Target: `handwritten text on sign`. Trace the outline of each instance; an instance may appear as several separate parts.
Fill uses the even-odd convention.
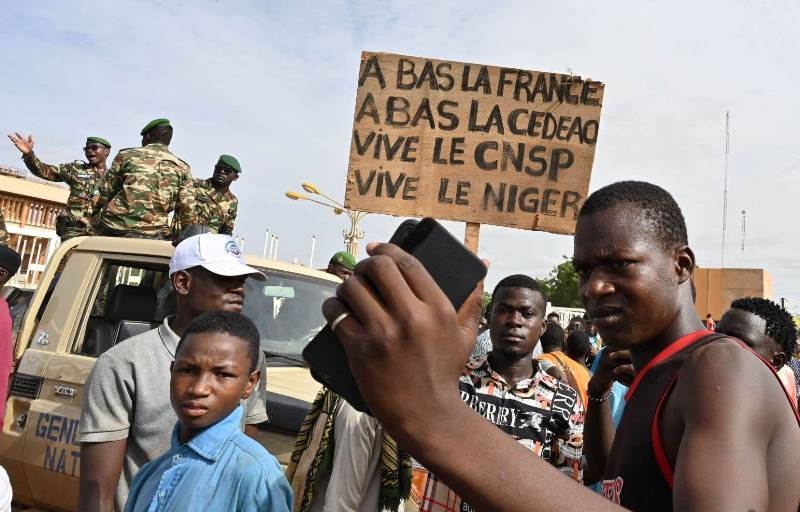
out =
[[[427,59],[390,54],[363,52],[361,62],[345,199],[348,208],[404,216],[430,216],[440,219],[484,223],[573,234],[578,211],[587,194],[597,138],[604,84],[576,76]]]

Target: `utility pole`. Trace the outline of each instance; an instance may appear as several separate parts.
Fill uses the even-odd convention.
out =
[[[309,268],[313,268],[313,263],[315,248],[315,243],[316,239],[315,235],[312,235],[311,246],[310,254],[309,259],[309,265],[308,263]]]
[[[744,261],[745,250],[746,228],[746,211],[741,209],[741,268],[745,268]]]
[[[268,228],[266,231],[263,250],[262,253],[262,257],[266,258],[267,257],[267,253],[268,245],[270,238],[270,231]]]
[[[726,239],[727,217],[727,203],[728,181],[728,166],[730,142],[729,117],[730,119],[729,111],[726,110],[725,119],[725,144],[724,167],[723,209],[722,228],[721,264],[721,268],[725,268],[725,253]]]
[[[369,213],[359,211],[351,210],[330,196],[320,190],[317,186],[307,182],[305,182],[301,185],[306,192],[322,197],[327,201],[318,200],[296,192],[288,191],[285,193],[286,197],[292,200],[306,200],[326,207],[332,209],[335,215],[346,214],[351,222],[351,226],[349,230],[343,230],[342,234],[344,239],[346,251],[355,257],[357,257],[359,246],[359,240],[364,239],[364,232],[359,226],[359,222]]]

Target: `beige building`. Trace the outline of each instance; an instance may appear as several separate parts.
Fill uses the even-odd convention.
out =
[[[69,192],[65,185],[53,183],[36,178],[27,172],[0,165],[0,205],[10,237],[8,245],[18,251],[22,257],[22,264],[19,272],[8,285],[24,288],[35,288],[46,265],[60,241],[55,231],[56,217],[64,211]]]
[[[713,268],[697,268],[694,273],[694,281],[697,292],[695,306],[698,314],[703,320],[709,312],[715,320],[719,320],[724,312],[730,307],[730,303],[736,298],[751,297],[773,298],[773,283],[771,275],[765,269]]]

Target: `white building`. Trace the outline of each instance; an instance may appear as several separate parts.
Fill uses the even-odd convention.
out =
[[[8,245],[18,251],[23,259],[19,273],[7,284],[21,288],[35,288],[50,258],[61,241],[55,231],[55,222],[58,215],[64,212],[69,191],[65,184],[50,182],[36,178],[27,172],[0,165],[0,205],[10,237]]]

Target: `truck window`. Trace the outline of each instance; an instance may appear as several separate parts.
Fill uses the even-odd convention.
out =
[[[12,339],[16,339],[19,330],[33,294],[33,290],[21,289],[15,289],[4,299],[8,302],[9,311],[12,321]]]
[[[74,348],[73,352],[84,356],[97,357],[113,346],[133,336],[155,328],[159,323],[158,311],[160,298],[162,303],[167,299],[168,267],[159,265],[113,261],[108,259],[103,264],[96,287],[97,293],[88,315],[83,342]]]
[[[263,269],[268,277],[266,283],[250,279],[245,282],[246,296],[243,313],[254,321],[260,332],[262,349],[271,354],[276,354],[298,360],[304,347],[326,323],[321,311],[321,306],[324,301],[335,294],[337,283],[331,282],[270,269]]]

